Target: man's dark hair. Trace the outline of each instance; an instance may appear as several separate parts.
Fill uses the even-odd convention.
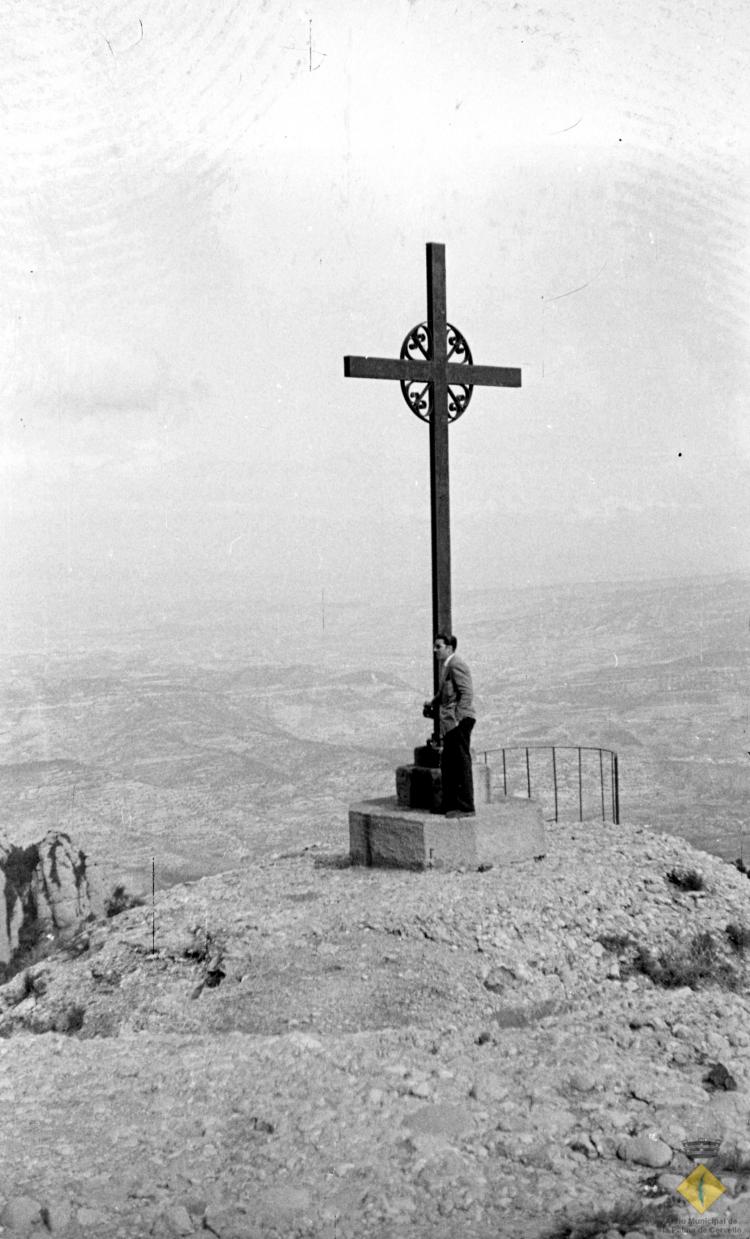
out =
[[[450,645],[455,652],[457,646],[457,639],[455,636],[442,632],[438,632],[435,637],[435,641],[440,640],[446,645]]]

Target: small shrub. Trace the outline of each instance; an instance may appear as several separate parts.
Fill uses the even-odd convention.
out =
[[[725,934],[732,945],[739,954],[743,954],[746,947],[750,945],[750,928],[734,922],[728,924],[725,928]]]
[[[707,1073],[703,1078],[703,1083],[707,1085],[713,1090],[736,1091],[737,1087],[737,1083],[735,1079],[728,1070],[724,1064],[718,1062],[711,1064]]]
[[[217,949],[210,932],[202,926],[196,926],[191,929],[192,939],[189,945],[184,949],[184,957],[198,963],[206,963]]]
[[[587,1218],[573,1219],[561,1219],[552,1231],[546,1233],[543,1239],[602,1239],[609,1231],[618,1230],[623,1234],[632,1230],[639,1230],[645,1234],[654,1236],[660,1233],[660,1229],[677,1219],[677,1207],[670,1201],[655,1205],[637,1201],[619,1203],[606,1210],[599,1211]]]
[[[632,973],[638,972],[649,977],[653,983],[665,988],[679,988],[685,986],[696,988],[705,983],[719,984],[728,989],[738,989],[740,979],[736,972],[726,960],[721,957],[710,931],[694,934],[691,939],[679,941],[665,950],[656,952],[639,944],[628,970]]]
[[[105,901],[105,913],[108,918],[114,917],[131,908],[144,906],[145,900],[128,892],[123,884],[117,884]]]
[[[622,934],[613,933],[599,935],[598,940],[605,950],[614,954],[620,954],[624,952],[633,945],[633,940],[628,934]]]
[[[679,889],[685,891],[699,891],[705,889],[705,882],[702,874],[695,870],[671,870],[666,876],[666,880]]]
[[[67,1034],[72,1034],[81,1030],[83,1026],[86,1010],[83,1006],[77,1003],[74,1003],[69,1006],[59,1015],[55,1021],[54,1026],[55,1031],[61,1032]]]

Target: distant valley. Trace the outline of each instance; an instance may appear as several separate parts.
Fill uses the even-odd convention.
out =
[[[347,804],[364,796],[391,794],[394,770],[428,734],[420,703],[430,690],[429,616],[425,609],[412,614],[353,605],[329,617],[325,631],[300,615],[279,613],[181,623],[177,617],[132,633],[79,634],[62,646],[30,647],[7,656],[2,663],[3,729],[0,739],[0,798],[5,835],[17,843],[35,840],[51,827],[67,830],[91,855],[106,886],[122,879],[145,890],[153,858],[159,886],[236,866],[266,853],[322,841],[347,847]],[[622,820],[651,824],[731,859],[750,852],[747,812],[750,771],[750,699],[748,683],[750,580],[728,577],[474,592],[463,597],[455,628],[473,671],[480,714],[474,738],[477,753],[504,745],[585,745],[617,749],[620,762]],[[592,831],[599,811],[598,759],[587,756],[585,817]],[[549,755],[531,750],[533,783],[551,817]],[[508,765],[513,791],[525,789],[525,764]],[[576,795],[560,803],[561,817],[577,815]]]

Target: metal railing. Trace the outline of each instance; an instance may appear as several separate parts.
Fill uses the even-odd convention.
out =
[[[584,783],[588,791],[592,780],[596,786],[598,778],[597,812],[586,816],[599,816],[599,801],[601,808],[601,819],[606,822],[608,809],[612,823],[620,824],[619,765],[617,753],[609,749],[587,746],[530,744],[509,746],[484,750],[476,756],[489,766],[488,757],[501,754],[503,794],[508,795],[508,788],[525,782],[527,798],[532,798],[532,766],[535,779],[535,792],[540,799],[548,799],[550,783],[554,802],[554,821],[559,821],[562,800],[569,801],[572,794],[574,806],[577,788],[578,821],[584,821]],[[550,762],[541,767],[536,756],[541,753],[550,753]],[[592,762],[587,758],[584,764],[584,754],[595,754],[592,779]],[[523,754],[522,759],[515,758],[514,754]],[[571,760],[567,754],[575,754]],[[533,762],[530,754],[536,755]]]

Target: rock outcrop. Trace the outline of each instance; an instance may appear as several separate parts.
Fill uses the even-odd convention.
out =
[[[101,911],[101,903],[93,889],[84,852],[76,848],[67,833],[49,832],[41,842],[23,847],[0,843],[0,980],[13,972],[19,961],[47,935],[57,938],[69,937],[84,922]]]

